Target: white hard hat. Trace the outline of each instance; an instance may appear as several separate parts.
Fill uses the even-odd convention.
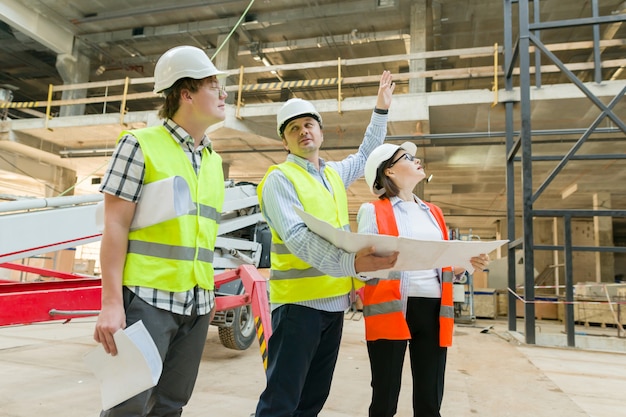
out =
[[[405,142],[400,145],[390,144],[383,144],[374,149],[367,159],[365,166],[365,179],[370,190],[374,195],[379,196],[385,193],[385,189],[376,183],[378,168],[385,162],[394,156],[398,149],[402,148],[414,157],[417,151],[417,146],[411,142]]]
[[[282,137],[282,133],[287,123],[294,119],[309,115],[315,118],[321,126],[322,124],[322,120],[321,116],[311,102],[298,98],[293,98],[286,101],[277,114],[277,132],[280,138]]]
[[[176,81],[186,77],[194,79],[201,79],[215,75],[225,75],[225,73],[217,69],[203,50],[193,46],[178,46],[167,51],[160,57],[155,66],[154,75],[154,93],[160,93],[173,86]]]

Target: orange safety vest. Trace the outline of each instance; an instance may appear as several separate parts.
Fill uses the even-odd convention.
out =
[[[411,338],[407,323],[402,311],[402,305],[400,289],[400,280],[387,279],[380,280],[375,284],[366,284],[363,293],[363,309],[366,332],[366,340],[371,341],[380,339],[397,340],[406,340]],[[442,271],[442,290],[440,314],[440,347],[451,347],[454,322],[453,291],[452,283],[453,273],[451,267],[444,267]],[[372,202],[375,208],[378,230],[380,234],[399,236],[391,201],[387,199],[379,200]],[[439,207],[430,203],[424,202],[430,209],[441,230],[444,240],[448,240],[448,233],[442,211]]]

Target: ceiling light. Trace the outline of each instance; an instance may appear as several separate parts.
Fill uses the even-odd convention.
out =
[[[13,100],[13,95],[12,91],[8,89],[0,88],[0,103],[9,103]]]
[[[90,149],[72,149],[58,151],[61,158],[69,158],[92,157],[106,157],[111,156],[113,152],[113,148],[94,148]]]
[[[391,7],[395,6],[395,0],[378,0],[377,3],[377,7],[381,8],[386,7]]]

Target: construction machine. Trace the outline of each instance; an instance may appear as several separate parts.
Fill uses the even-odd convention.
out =
[[[19,281],[0,277],[0,326],[30,323],[97,315],[101,304],[101,280],[96,276],[31,266],[23,260],[101,240],[101,231],[96,221],[98,206],[103,197],[100,193],[92,195],[25,199],[0,203],[0,274],[5,270],[14,270],[39,275],[37,281]],[[235,183],[229,180],[225,182],[225,199],[214,254],[216,312],[212,324],[218,327],[221,343],[229,349],[246,350],[257,336],[264,354],[264,345],[271,333],[266,280],[259,272],[259,268],[269,268],[270,230],[261,215],[255,185],[250,183]]]

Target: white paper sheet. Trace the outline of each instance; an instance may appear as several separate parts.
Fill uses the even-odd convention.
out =
[[[194,206],[189,187],[185,179],[179,176],[175,176],[144,185],[141,196],[138,202],[133,220],[131,224],[131,230],[135,230],[146,227],[166,221],[187,213],[191,210]],[[96,222],[98,230],[102,231],[104,227],[104,207],[103,202],[99,202],[96,209]]]
[[[113,335],[119,353],[115,356],[106,353],[101,345],[85,355],[83,359],[87,368],[93,372],[100,384],[101,391],[102,409],[106,410],[156,385],[162,372],[162,361],[157,348],[141,320],[123,330],[119,330]]]
[[[385,279],[391,270],[417,270],[439,268],[449,266],[462,266],[471,274],[475,270],[469,261],[471,257],[490,252],[505,244],[509,240],[485,241],[462,241],[458,240],[440,241],[421,240],[385,235],[375,235],[354,233],[334,228],[329,224],[295,207],[296,211],[306,224],[310,230],[324,238],[336,246],[349,252],[357,252],[366,247],[375,246],[377,254],[385,255],[396,251],[400,252],[395,267],[390,270],[381,270],[373,272],[365,272],[361,274]]]

